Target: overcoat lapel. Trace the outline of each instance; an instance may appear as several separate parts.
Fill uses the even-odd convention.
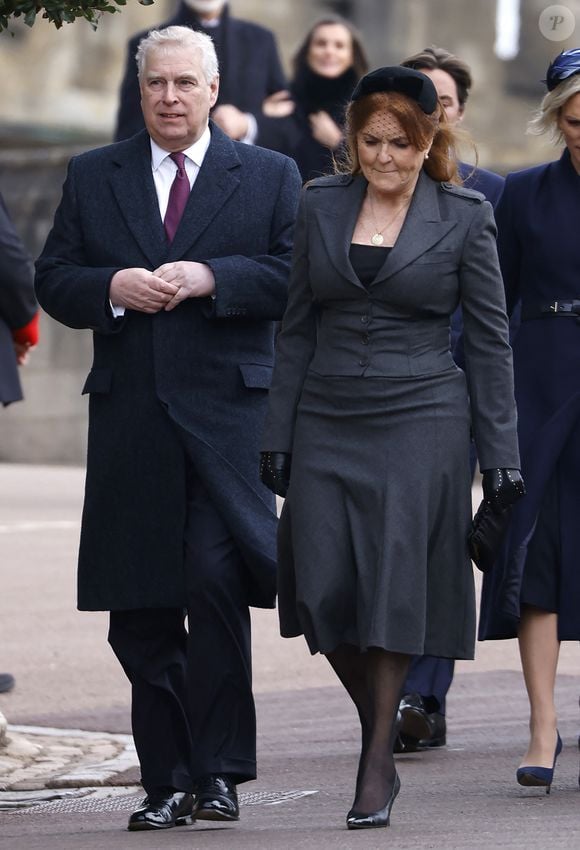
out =
[[[159,212],[159,206],[151,169],[151,153],[149,136],[146,131],[142,131],[115,151],[113,159],[112,186],[117,202],[129,228],[143,252],[150,262],[153,269],[164,263],[167,255],[167,243],[162,221]]]
[[[162,264],[182,258],[210,224],[239,183],[239,177],[235,174],[241,164],[231,140],[215,126],[211,125],[212,136],[211,142],[192,190],[172,244],[168,246],[162,220],[159,214],[159,206],[151,169],[151,155],[149,134],[143,131],[123,145],[120,151],[116,151],[113,161],[112,188],[122,213],[130,230],[154,269]]]
[[[241,182],[237,172],[241,169],[241,162],[230,139],[212,123],[211,128],[212,135],[211,142],[185,208],[183,215],[167,256],[167,261],[174,261],[183,257],[200,237]]]
[[[372,285],[374,285],[391,277],[431,249],[448,233],[456,226],[455,221],[441,221],[437,194],[440,190],[438,184],[421,171],[404,223],[396,242]]]

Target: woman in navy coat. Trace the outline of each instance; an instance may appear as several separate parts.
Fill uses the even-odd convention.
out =
[[[498,245],[509,311],[520,298],[523,318],[513,347],[522,470],[528,493],[515,508],[508,538],[493,571],[484,578],[479,639],[518,638],[524,676],[530,703],[530,741],[516,777],[521,785],[543,785],[549,790],[561,742],[557,729],[554,686],[560,640],[580,640],[580,575],[577,556],[580,548],[580,424],[580,249],[577,230],[580,217],[580,48],[560,54],[547,71],[547,93],[529,131],[537,133],[550,132],[566,146],[559,160],[509,175],[496,214],[499,232]]]

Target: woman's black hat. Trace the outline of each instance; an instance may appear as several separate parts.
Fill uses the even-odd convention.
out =
[[[353,92],[350,100],[355,101],[366,95],[377,92],[387,92],[394,91],[405,95],[416,101],[424,113],[431,114],[435,111],[438,101],[437,93],[434,85],[429,77],[417,70],[400,66],[389,66],[374,70],[361,78]]]
[[[552,91],[563,81],[576,74],[580,74],[580,48],[576,48],[561,52],[553,61],[548,68],[545,81],[548,91]]]

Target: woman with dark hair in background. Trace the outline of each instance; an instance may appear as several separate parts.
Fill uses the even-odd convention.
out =
[[[354,802],[346,820],[349,830],[387,826],[400,783],[393,757],[395,718],[411,655],[426,654],[451,658],[473,658],[475,634],[474,580],[466,542],[471,523],[470,425],[475,432],[486,498],[503,507],[521,494],[510,347],[491,205],[478,193],[455,185],[454,129],[447,123],[432,80],[416,70],[395,66],[368,73],[354,90],[346,119],[347,162],[343,173],[311,181],[304,189],[297,221],[288,305],[278,340],[261,463],[261,480],[278,495],[287,496],[280,520],[278,542],[279,613],[283,637],[304,634],[311,652],[324,654],[352,699],[360,718],[362,742]],[[455,365],[450,350],[449,320],[459,301],[463,305],[467,375]]]
[[[521,298],[521,322],[514,344],[514,365],[520,447],[528,494],[514,510],[508,540],[491,573],[484,576],[479,639],[518,638],[524,677],[530,704],[530,740],[516,776],[520,785],[550,787],[562,744],[557,728],[554,688],[560,640],[580,640],[580,521],[580,249],[578,240],[580,216],[580,48],[562,52],[548,68],[546,83],[548,90],[528,131],[551,134],[555,142],[566,144],[560,159],[508,175],[496,212],[499,254],[509,312]]]
[[[294,158],[297,163],[304,181],[333,171],[335,153],[340,149],[343,139],[344,110],[359,79],[367,70],[368,64],[360,36],[350,22],[336,15],[329,15],[320,19],[311,27],[293,60],[293,78],[289,92],[276,93],[264,101],[263,112],[270,120],[264,120],[264,133],[261,143],[272,149],[278,150]]]

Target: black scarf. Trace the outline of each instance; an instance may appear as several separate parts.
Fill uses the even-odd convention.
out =
[[[344,122],[344,111],[359,77],[352,67],[338,77],[332,78],[321,76],[306,66],[299,70],[291,86],[291,92],[298,106],[306,115],[323,110],[327,112],[340,127]]]

